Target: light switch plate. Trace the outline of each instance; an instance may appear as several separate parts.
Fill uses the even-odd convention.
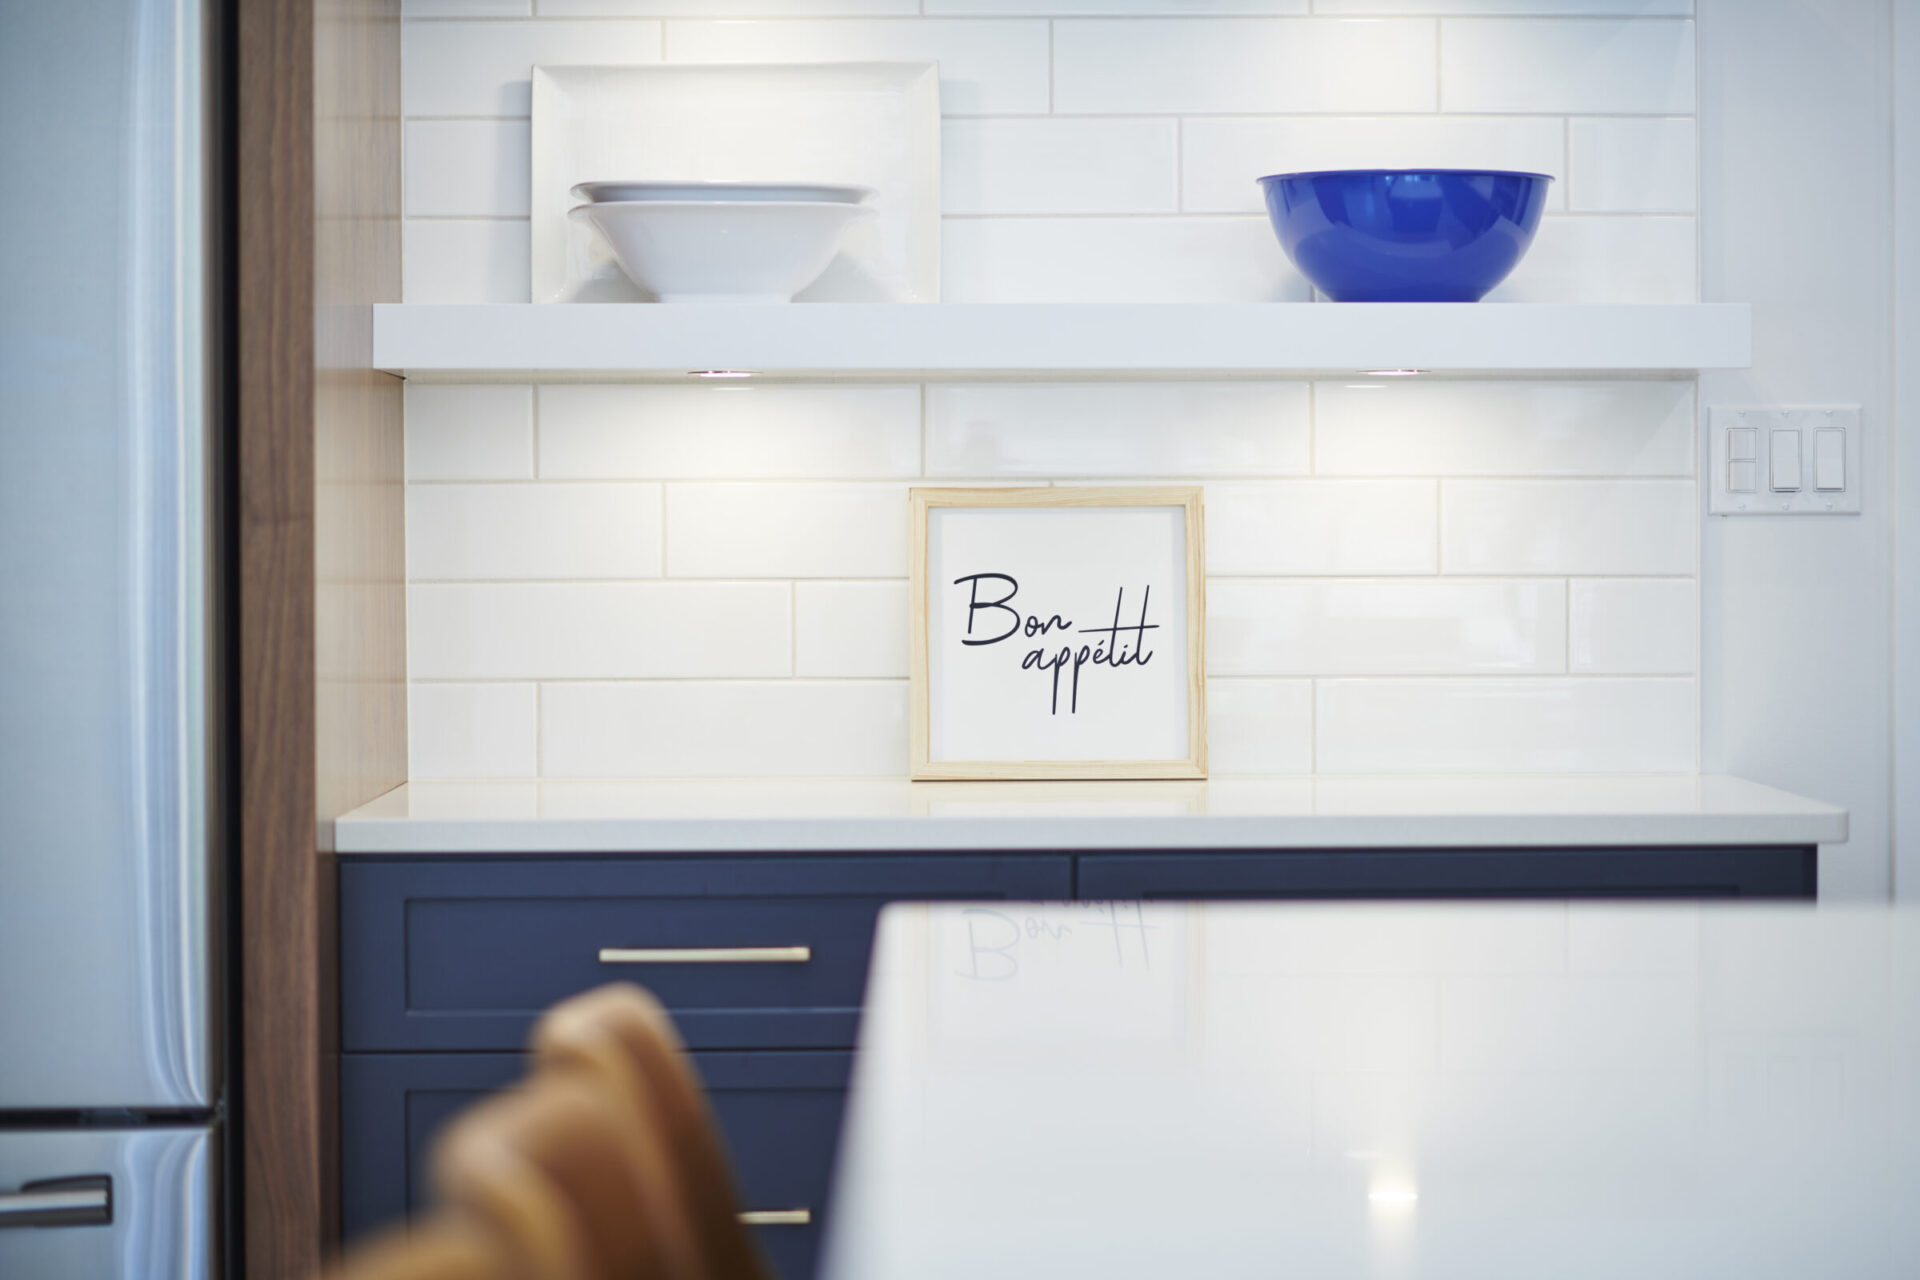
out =
[[[1711,513],[1718,515],[1830,515],[1859,513],[1863,481],[1860,462],[1861,408],[1858,404],[1771,406],[1713,406],[1709,409],[1706,457]],[[1844,487],[1837,490],[1816,489],[1815,432],[1840,431],[1844,436]],[[1798,476],[1775,474],[1775,449],[1792,438],[1774,433],[1798,433]],[[1734,457],[1755,443],[1757,458],[1751,463]],[[1800,487],[1787,491],[1775,490],[1776,482],[1795,482]],[[1730,436],[1732,431],[1753,431],[1754,436]],[[1784,459],[1783,471],[1792,472],[1791,459]],[[1737,438],[1744,447],[1729,449]]]

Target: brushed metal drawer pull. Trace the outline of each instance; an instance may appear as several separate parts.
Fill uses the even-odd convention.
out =
[[[113,1221],[112,1184],[109,1175],[89,1175],[80,1177],[47,1179],[28,1183],[15,1192],[0,1193],[0,1228],[110,1225]]]
[[[811,948],[807,946],[772,946],[768,947],[673,948],[601,948],[597,954],[602,964],[688,964],[711,963],[806,963],[811,961]]]
[[[737,1215],[741,1223],[752,1226],[795,1226],[808,1225],[812,1222],[810,1209],[800,1209],[745,1211]]]

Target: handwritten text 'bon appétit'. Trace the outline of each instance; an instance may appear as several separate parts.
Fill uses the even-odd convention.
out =
[[[1151,587],[1143,586],[1138,622],[1122,625],[1125,589],[1119,587],[1110,627],[1076,627],[1073,621],[1052,613],[1043,620],[1012,605],[1020,584],[1009,574],[987,572],[955,578],[954,585],[969,587],[965,646],[991,646],[1015,638],[1032,640],[1070,632],[1087,639],[1063,644],[1049,643],[1028,648],[1021,662],[1021,670],[1035,670],[1051,676],[1051,714],[1059,714],[1062,673],[1070,673],[1068,713],[1077,713],[1078,689],[1083,667],[1145,667],[1154,653],[1147,648],[1148,632],[1160,626],[1147,621]],[[982,634],[998,624],[1005,627],[997,634]]]

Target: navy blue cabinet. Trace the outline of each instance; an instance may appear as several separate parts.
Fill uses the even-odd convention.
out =
[[[790,1220],[803,1210],[807,1221],[786,1221],[757,1228],[764,1249],[785,1280],[802,1280],[812,1276],[852,1059],[845,1051],[694,1053],[693,1064],[705,1086],[733,1158],[748,1211],[778,1211]],[[343,1228],[349,1239],[428,1203],[428,1152],[441,1127],[461,1109],[523,1077],[529,1062],[524,1054],[372,1054],[345,1054],[341,1071],[343,1199]]]
[[[808,1210],[808,1223],[760,1228],[784,1280],[808,1280],[814,1268],[876,914],[887,901],[1444,897],[1814,896],[1817,851],[1809,845],[1756,848],[1388,849],[776,855],[351,855],[340,858],[343,1222],[349,1237],[400,1219],[422,1200],[423,1157],[440,1125],[457,1110],[524,1074],[523,1047],[534,1019],[551,1003],[609,981],[627,978],[651,988],[669,1008],[711,1093],[752,1210]]]

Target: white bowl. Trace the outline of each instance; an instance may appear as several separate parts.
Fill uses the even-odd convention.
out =
[[[588,202],[721,200],[747,202],[826,202],[859,204],[874,194],[873,188],[853,185],[722,181],[650,181],[593,181],[577,183],[569,191],[574,198]]]
[[[737,303],[788,302],[823,273],[837,252],[841,236],[853,219],[868,211],[858,205],[841,202],[621,201],[586,204],[570,209],[569,217],[587,219],[608,243],[618,263],[635,284],[666,302]]]

